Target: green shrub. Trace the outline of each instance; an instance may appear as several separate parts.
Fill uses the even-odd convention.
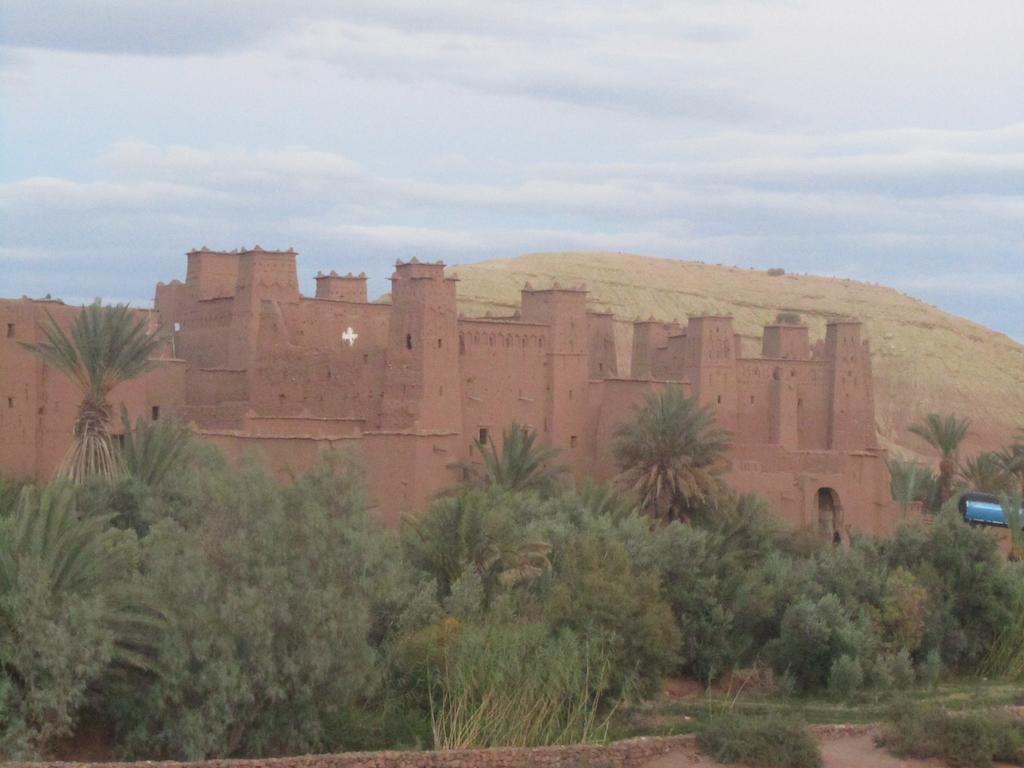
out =
[[[934,688],[938,683],[942,674],[942,664],[941,657],[938,651],[933,650],[927,654],[918,666],[916,672],[917,681],[921,684],[929,688]]]
[[[0,757],[29,757],[43,753],[55,739],[71,735],[79,710],[89,694],[104,690],[103,683],[115,668],[123,673],[140,668],[151,669],[152,659],[150,653],[164,625],[148,594],[133,583],[137,573],[138,545],[133,533],[111,529],[107,518],[81,515],[76,506],[76,491],[68,484],[54,483],[40,489],[24,487],[15,508],[0,519]]]
[[[779,637],[767,648],[777,674],[789,673],[794,677],[798,691],[805,693],[825,689],[834,664],[843,656],[856,659],[866,655],[864,649],[867,639],[865,629],[846,616],[837,596],[830,594],[816,601],[806,598],[799,600],[787,609],[782,619]]]
[[[879,736],[879,743],[898,757],[940,758],[953,768],[991,768],[993,759],[1024,766],[1024,726],[1004,712],[994,711],[955,713],[936,707],[919,706],[904,702],[894,707]]]
[[[898,691],[905,691],[913,686],[915,682],[915,671],[909,653],[904,649],[893,655],[882,657],[883,662],[887,668],[891,689]]]
[[[819,768],[823,765],[820,748],[815,738],[805,724],[775,715],[755,717],[728,714],[713,718],[698,734],[698,743],[704,752],[720,763],[739,763],[758,768]]]
[[[555,631],[566,628],[600,642],[610,661],[609,695],[649,695],[656,691],[661,681],[676,665],[680,634],[669,607],[661,596],[657,578],[636,573],[624,546],[609,535],[583,533],[567,540],[552,556],[554,571],[544,592],[541,609],[543,618]]]
[[[370,692],[376,677],[375,656],[369,640],[374,629],[372,586],[388,572],[391,553],[377,542],[386,534],[365,512],[359,467],[350,459],[333,456],[291,486],[283,488],[256,467],[220,473],[205,482],[210,494],[198,500],[188,528],[170,519],[156,523],[142,544],[145,579],[171,614],[171,622],[158,647],[161,674],[147,686],[134,681],[107,703],[123,749],[132,756],[197,759],[213,756],[242,756],[323,751],[344,745],[328,744],[328,729],[340,712]]]
[[[935,517],[935,522],[927,528],[917,525],[902,526],[888,545],[887,560],[890,568],[902,567],[914,574],[918,583],[929,592],[920,652],[939,651],[946,666],[975,670],[985,659],[1005,627],[1012,625],[1024,606],[1024,581],[1016,568],[1009,564],[998,550],[996,539],[989,531],[967,525],[950,509]]]
[[[864,674],[860,662],[856,659],[843,655],[833,663],[829,674],[828,689],[833,696],[840,699],[848,699],[862,688],[864,681]]]

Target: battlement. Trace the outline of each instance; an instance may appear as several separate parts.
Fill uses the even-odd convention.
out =
[[[319,299],[367,303],[367,277],[364,271],[355,276],[351,273],[340,275],[332,270],[328,275],[320,272],[315,276],[316,286],[315,298]]]
[[[803,360],[811,358],[811,351],[808,327],[801,324],[777,323],[765,326],[762,342],[762,356],[766,358],[772,358],[792,360]]]
[[[394,273],[390,279],[394,281],[427,279],[440,281],[447,280],[456,281],[455,277],[446,277],[444,273],[445,265],[442,261],[430,262],[421,262],[415,257],[406,263],[401,260],[396,261]]]

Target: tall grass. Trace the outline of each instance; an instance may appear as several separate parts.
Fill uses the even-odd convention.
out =
[[[992,644],[991,648],[979,666],[980,675],[987,678],[1017,682],[1024,681],[1024,611],[1020,611],[1012,622],[1006,625]]]
[[[435,749],[452,749],[509,746],[519,747],[604,741],[614,706],[604,701],[609,671],[608,661],[596,646],[567,631],[554,636],[542,624],[510,624],[502,626],[465,627],[458,641],[447,652],[431,688],[430,715]]]

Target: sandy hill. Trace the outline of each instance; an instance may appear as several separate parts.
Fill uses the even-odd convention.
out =
[[[527,280],[537,287],[586,283],[591,305],[625,319],[654,317],[665,320],[701,313],[732,314],[736,331],[744,336],[743,353],[758,351],[761,328],[782,310],[798,312],[810,327],[812,339],[823,336],[826,319],[852,315],[864,321],[871,344],[876,384],[877,426],[885,444],[908,456],[925,450],[919,439],[907,433],[906,425],[927,411],[952,412],[971,416],[974,430],[967,450],[998,448],[1024,423],[1024,347],[1008,337],[883,286],[844,279],[792,274],[774,275],[761,271],[624,254],[568,252],[535,254],[450,267],[459,277],[459,305],[467,315],[504,314],[519,304],[519,291]],[[627,341],[632,329],[622,323],[622,341]]]

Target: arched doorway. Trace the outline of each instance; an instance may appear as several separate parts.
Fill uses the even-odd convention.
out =
[[[819,531],[826,540],[836,544],[841,543],[842,537],[842,509],[838,495],[834,489],[828,488],[820,488],[817,493],[817,500]]]

